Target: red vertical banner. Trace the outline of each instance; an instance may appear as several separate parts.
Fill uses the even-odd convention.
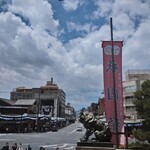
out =
[[[103,54],[103,66],[104,84],[104,90],[105,106],[106,116],[106,120],[112,133],[116,133],[116,121],[114,104],[113,87],[113,72],[112,49],[112,45],[111,41],[104,41],[102,42]],[[122,50],[123,42],[121,41],[115,41],[113,42],[114,56],[114,63],[115,85],[116,102],[117,114],[118,132],[124,132],[124,120],[123,101],[123,96],[122,77]],[[114,144],[116,143],[115,138],[115,134],[112,134],[112,143]],[[120,144],[124,144],[124,141],[122,141],[121,136],[119,133],[119,142]]]

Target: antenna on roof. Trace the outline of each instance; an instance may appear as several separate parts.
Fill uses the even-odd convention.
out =
[[[51,71],[51,84],[53,84],[53,75]]]

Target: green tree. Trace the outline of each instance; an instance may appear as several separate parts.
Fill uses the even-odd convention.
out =
[[[133,103],[135,104],[136,110],[138,113],[139,117],[143,119],[143,125],[142,129],[139,129],[135,131],[134,132],[135,137],[139,139],[140,140],[148,140],[150,143],[150,80],[147,80],[143,82],[141,86],[141,89],[135,92],[134,95],[136,99]]]

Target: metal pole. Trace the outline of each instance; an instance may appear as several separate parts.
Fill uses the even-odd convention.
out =
[[[36,131],[39,132],[39,121],[40,107],[40,93],[41,91],[39,87],[38,91],[37,104],[37,114],[36,123],[37,127],[36,125],[37,128]]]
[[[41,95],[41,89],[39,87],[39,91],[38,104],[38,120],[37,129],[39,133],[40,120],[39,117],[41,106],[40,93]]]
[[[113,92],[114,104],[114,108],[115,122],[115,127],[116,133],[115,131],[116,137],[116,148],[119,148],[119,140],[118,137],[119,139],[118,134],[118,126],[117,111],[116,97],[116,93],[115,78],[115,70],[114,66],[115,68],[114,63],[114,50],[113,35],[113,29],[112,18],[110,18],[110,25],[111,35],[111,39],[112,53],[112,69],[113,83]]]

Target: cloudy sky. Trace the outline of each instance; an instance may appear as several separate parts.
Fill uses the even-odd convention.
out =
[[[54,0],[0,0],[0,97],[10,98],[10,91],[17,87],[23,86],[31,88],[34,87],[39,87],[46,84],[46,81],[53,77],[58,86],[64,90],[66,94],[66,101],[71,103],[71,105],[77,109],[89,106],[91,102],[98,102],[98,97],[102,97],[103,85],[103,69],[101,41],[110,40],[110,16],[113,20],[113,26],[114,40],[120,40],[124,41],[123,50],[123,76],[127,69],[150,69],[150,0],[66,0],[62,1]]]

